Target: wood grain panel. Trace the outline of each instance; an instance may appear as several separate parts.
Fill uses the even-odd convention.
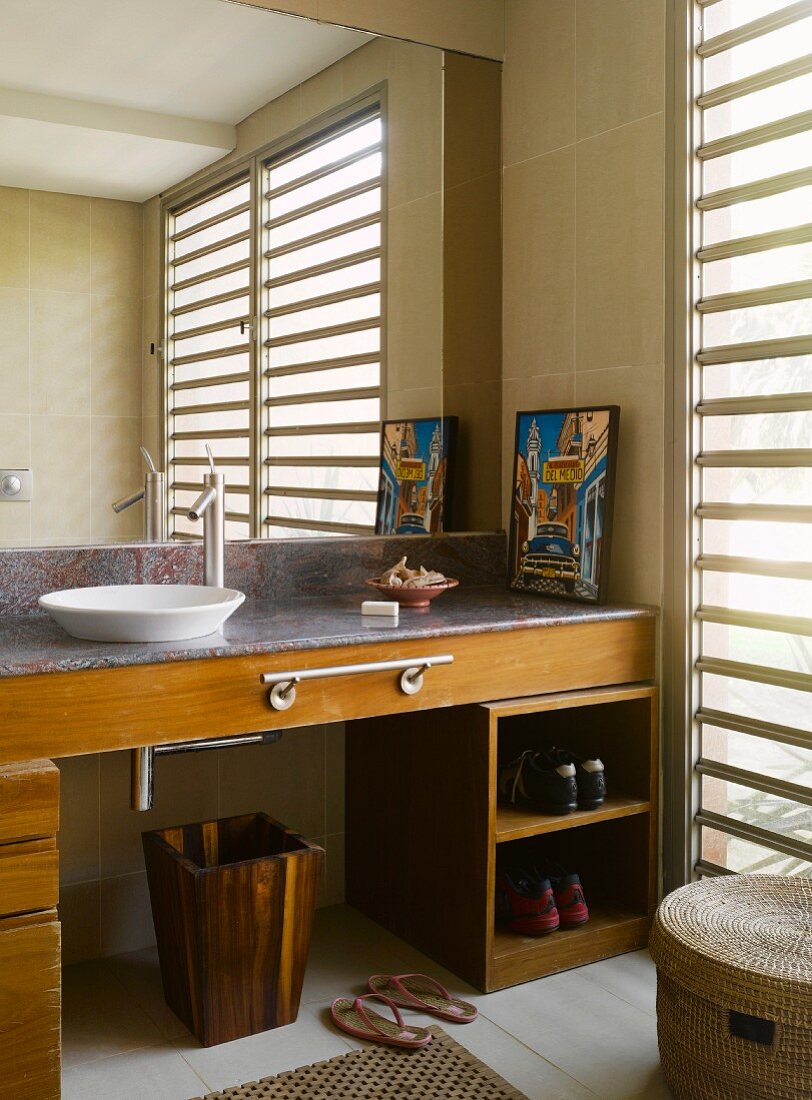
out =
[[[60,927],[55,910],[43,914],[0,921],[0,1100],[60,1100],[60,1011],[61,989],[60,958]]]
[[[165,996],[170,1006],[206,1047],[292,1023],[297,1017],[324,854],[322,849],[261,813],[142,834]]]
[[[441,638],[339,647],[268,656],[236,657],[0,679],[0,762],[79,754],[269,729],[279,729],[436,708],[521,695],[568,690],[651,678],[654,673],[654,617]],[[312,681],[299,685],[297,701],[289,712],[277,712],[270,707],[267,690],[258,680],[262,672],[442,654],[453,653],[455,664],[428,671],[421,694],[407,697],[399,690],[396,673],[380,673]]]
[[[54,837],[0,847],[0,916],[50,909],[56,905],[58,900],[58,854]]]
[[[36,760],[23,764],[11,764],[0,768],[0,845],[10,842],[56,835],[59,824],[59,769],[49,760]],[[0,727],[0,741],[3,731]]]

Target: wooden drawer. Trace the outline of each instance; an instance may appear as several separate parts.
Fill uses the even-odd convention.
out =
[[[0,1100],[58,1100],[60,1093],[60,926],[54,909],[42,914],[0,920]]]
[[[31,755],[55,757],[257,731],[288,728],[455,706],[494,699],[646,680],[654,676],[654,617],[644,617],[456,636],[400,640],[282,653],[14,677],[0,681],[3,721],[0,737],[0,760],[18,760]],[[452,653],[455,663],[430,670],[418,695],[406,695],[399,689],[397,673],[378,672],[309,680],[298,685],[296,703],[287,711],[274,711],[268,701],[269,689],[259,681],[263,673],[412,658],[429,657]]]
[[[0,845],[0,917],[9,915],[50,909],[56,906],[58,898],[58,854],[54,837],[17,844]]]
[[[10,764],[0,767],[0,845],[15,841],[55,836],[58,829],[59,819],[59,770],[50,760],[39,760],[18,764]]]

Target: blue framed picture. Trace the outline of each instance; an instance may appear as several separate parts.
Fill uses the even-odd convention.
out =
[[[611,536],[620,407],[616,406],[517,412],[512,494],[508,586],[514,590],[601,604],[606,597]]]
[[[418,535],[435,534],[449,529],[451,513],[453,476],[457,429],[457,417],[441,417],[386,421],[382,422],[379,484],[376,520],[376,534]]]

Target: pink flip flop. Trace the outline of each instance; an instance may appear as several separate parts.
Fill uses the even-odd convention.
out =
[[[478,1014],[477,1009],[470,1003],[453,997],[439,982],[429,976],[421,974],[405,974],[400,976],[376,975],[369,978],[368,987],[372,992],[383,996],[395,1005],[428,1013],[447,1021],[462,1023],[469,1023],[476,1019]]]
[[[407,1026],[398,1008],[392,1000],[383,994],[374,993],[364,994],[352,1000],[348,998],[337,998],[331,1005],[331,1015],[336,1026],[355,1037],[384,1044],[413,1049],[424,1047],[432,1041],[432,1035],[427,1029],[411,1025]],[[376,1000],[384,1003],[392,1012],[394,1019],[388,1019],[368,1007],[363,1003],[370,1000]]]

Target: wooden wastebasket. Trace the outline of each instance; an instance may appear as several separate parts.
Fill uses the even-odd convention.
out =
[[[165,998],[169,1006],[206,1047],[291,1023],[297,1017],[324,854],[323,850],[266,815],[259,813],[142,833],[142,838]]]

